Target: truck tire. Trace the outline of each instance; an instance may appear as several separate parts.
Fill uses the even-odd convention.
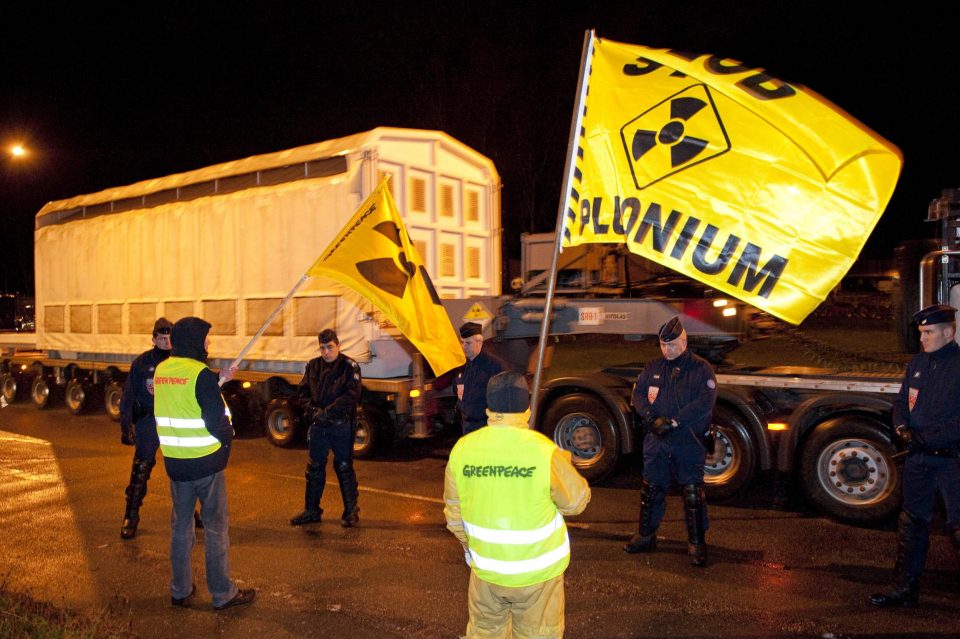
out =
[[[899,510],[901,499],[900,471],[892,457],[896,452],[883,425],[868,418],[857,416],[844,416],[828,420],[816,427],[803,446],[800,471],[803,490],[812,503],[836,519],[852,524],[874,524],[888,519]]]
[[[712,419],[717,428],[716,444],[713,455],[708,455],[705,464],[705,481],[707,495],[713,500],[725,500],[734,497],[750,484],[754,477],[758,466],[757,447],[746,425],[736,411],[718,404],[714,410]]]
[[[40,375],[35,378],[32,383],[30,395],[32,403],[37,409],[44,410],[53,406],[58,398],[56,392],[57,388],[55,384],[52,384],[47,377]]]
[[[87,410],[89,404],[88,399],[88,395],[82,380],[74,378],[68,381],[65,390],[64,401],[69,412],[74,415],[79,415],[83,413]]]
[[[103,396],[104,410],[107,415],[114,421],[120,421],[120,404],[122,397],[122,385],[115,381],[111,381],[105,385]]]
[[[18,394],[19,386],[17,378],[13,373],[7,372],[0,374],[0,392],[7,403],[14,403],[19,399]]]
[[[370,406],[361,406],[354,438],[353,451],[353,457],[360,459],[370,458],[391,439],[389,419],[380,409]]]
[[[300,412],[294,401],[287,397],[275,398],[268,403],[264,413],[264,424],[266,436],[273,445],[283,448],[290,448],[300,441],[303,435],[303,430]]]
[[[597,483],[612,475],[620,458],[621,446],[620,436],[615,419],[605,404],[593,395],[581,392],[562,396],[548,406],[541,424],[542,432],[553,439],[557,446],[570,452],[575,468],[591,483]]]

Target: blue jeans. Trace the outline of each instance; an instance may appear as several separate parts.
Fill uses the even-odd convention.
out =
[[[174,598],[188,597],[193,587],[193,580],[191,554],[196,541],[194,511],[198,499],[201,506],[200,512],[204,527],[204,547],[207,585],[215,607],[230,601],[239,592],[236,584],[230,579],[227,496],[224,471],[197,480],[180,482],[170,480],[170,491],[173,504],[171,520],[171,560],[172,570],[171,591]]]

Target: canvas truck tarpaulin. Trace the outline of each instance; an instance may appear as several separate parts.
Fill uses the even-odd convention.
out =
[[[324,275],[354,290],[383,312],[424,356],[437,376],[465,363],[465,359],[456,334],[423,264],[422,259],[410,240],[388,187],[388,180],[384,180],[361,205],[354,216],[308,270],[310,276]]]
[[[761,71],[727,59],[644,47],[592,38],[587,57],[582,122],[574,151],[562,233],[564,246],[592,242],[626,244],[631,251],[683,273],[793,323],[800,323],[829,293],[853,264],[893,193],[903,160],[897,148],[821,97],[803,87],[783,82]]]

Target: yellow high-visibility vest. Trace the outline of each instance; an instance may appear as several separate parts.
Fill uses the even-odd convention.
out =
[[[450,463],[455,473],[463,524],[473,569],[479,578],[494,584],[511,587],[522,587],[544,582],[563,573],[569,563],[569,540],[564,520],[552,500],[550,492],[551,460],[556,448],[553,442],[536,431],[512,427],[487,426],[463,439],[451,452]]]
[[[157,366],[154,377],[155,397],[154,410],[161,450],[166,458],[193,459],[206,456],[218,450],[222,444],[206,428],[195,393],[197,378],[201,371],[207,368],[205,364],[194,359],[178,357],[170,357]]]

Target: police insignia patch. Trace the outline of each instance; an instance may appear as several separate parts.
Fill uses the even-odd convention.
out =
[[[647,399],[650,404],[654,403],[659,393],[659,387],[655,386],[649,386],[648,388]]]
[[[716,384],[715,380],[711,379],[707,379],[707,387],[712,390],[716,388]]]

